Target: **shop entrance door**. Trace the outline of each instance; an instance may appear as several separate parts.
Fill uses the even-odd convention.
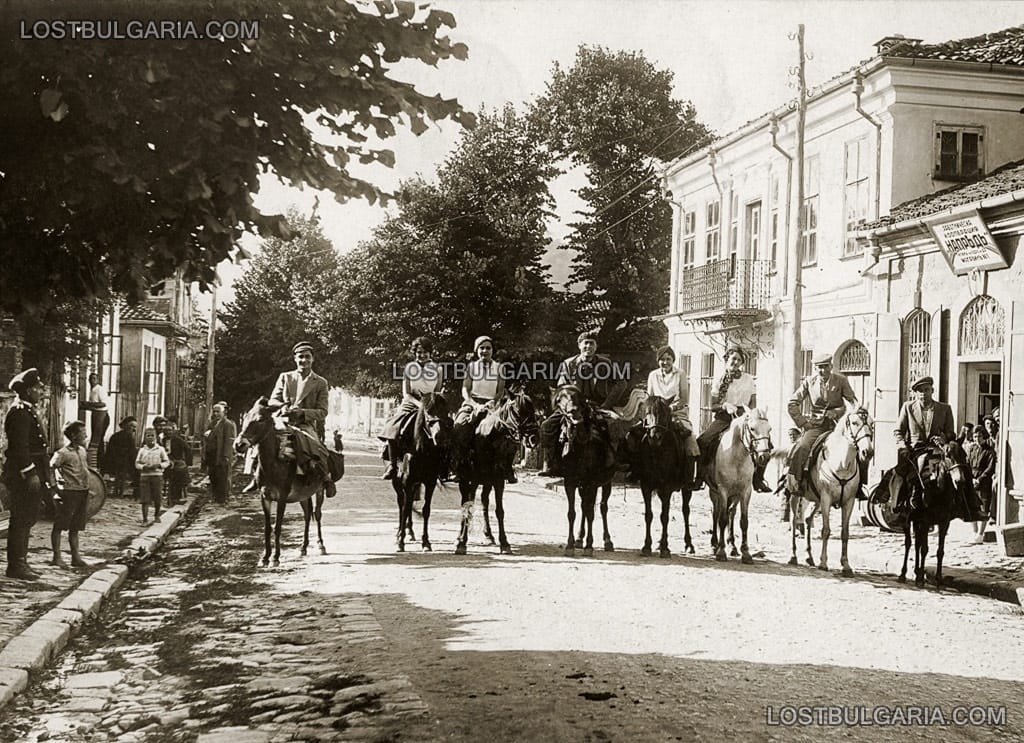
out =
[[[981,362],[966,364],[966,390],[962,423],[978,424],[984,416],[991,414],[993,410],[1000,406],[1000,392],[1002,387],[1001,366],[1000,362]]]

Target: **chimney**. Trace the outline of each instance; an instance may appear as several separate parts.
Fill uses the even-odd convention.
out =
[[[888,54],[897,46],[903,46],[916,47],[920,45],[922,39],[909,39],[901,34],[896,34],[884,37],[880,40],[874,43],[877,55],[882,56]]]

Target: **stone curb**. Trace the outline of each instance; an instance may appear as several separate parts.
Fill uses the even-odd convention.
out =
[[[113,564],[91,573],[59,603],[0,648],[0,710],[28,686],[31,672],[39,670],[60,653],[85,621],[97,614],[103,602],[127,580],[129,569],[125,564]],[[124,553],[125,558],[136,560],[144,559],[160,547],[194,503],[194,496],[180,505],[167,509],[162,518],[133,540]]]
[[[1019,606],[1024,607],[1024,583],[998,579],[976,574],[962,568],[945,568],[943,572],[944,586],[966,593],[980,596]],[[545,490],[559,492],[564,482],[559,478],[537,478],[527,485],[542,486]],[[927,566],[926,574],[934,584],[935,566]]]

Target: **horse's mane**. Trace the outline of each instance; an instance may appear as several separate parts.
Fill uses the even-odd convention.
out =
[[[415,450],[422,451],[429,441],[426,422],[428,417],[436,417],[443,418],[449,415],[448,401],[441,395],[436,393],[427,393],[421,400],[413,428],[413,437]]]
[[[526,416],[526,420],[533,420],[535,407],[532,400],[524,390],[510,393],[496,408],[490,410],[478,426],[476,432],[483,436],[489,436],[502,426],[513,432],[517,431],[522,424],[522,416]]]
[[[649,414],[653,414],[661,425],[666,419],[671,420],[671,409],[667,401],[660,397],[655,395],[649,395],[646,399],[641,402],[639,413],[641,420]]]

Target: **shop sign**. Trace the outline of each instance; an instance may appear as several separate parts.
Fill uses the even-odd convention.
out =
[[[955,276],[969,274],[975,271],[985,271],[1006,268],[1008,264],[979,213],[975,212],[967,215],[931,221],[927,224]]]

